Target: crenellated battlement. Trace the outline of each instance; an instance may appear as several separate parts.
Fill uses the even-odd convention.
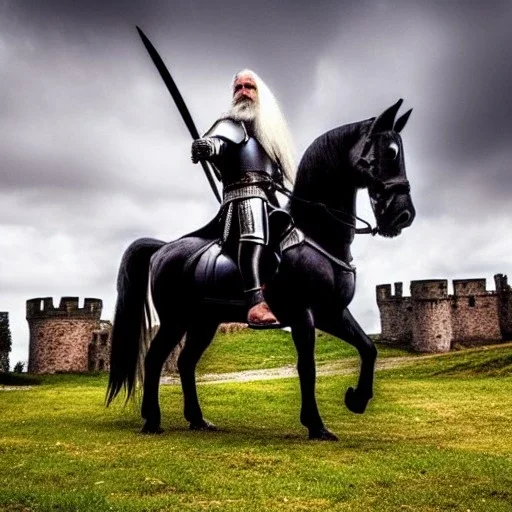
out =
[[[389,284],[378,285],[376,288],[377,294],[377,302],[381,301],[385,301],[395,299],[403,299],[403,282],[394,282],[394,295],[392,292],[392,286]]]
[[[481,295],[485,294],[492,293],[486,289],[486,279],[467,279],[465,280],[453,280],[454,296],[459,297],[465,297],[477,295]]]
[[[66,296],[61,298],[58,308],[54,306],[52,297],[36,298],[28,300],[26,304],[26,317],[28,322],[30,334],[29,347],[29,362],[28,369],[30,373],[53,373],[58,371],[75,372],[87,372],[95,362],[94,354],[90,353],[90,345],[93,340],[93,333],[101,327],[102,300],[94,298],[84,298],[83,307],[80,307],[79,298]],[[105,347],[103,352],[107,352],[110,348]],[[105,361],[107,356],[102,356]]]
[[[85,298],[83,308],[79,307],[79,297],[62,297],[58,308],[54,307],[52,296],[44,298],[37,298],[31,299],[26,301],[26,319],[30,322],[31,320],[54,319],[79,319],[100,320],[102,309],[102,300],[94,298]]]
[[[392,297],[391,286],[390,284],[384,284],[382,285],[377,285],[376,287],[376,291],[377,303],[380,304],[380,303],[388,300]]]
[[[496,291],[498,293],[505,292],[509,292],[511,291],[511,287],[508,283],[508,279],[507,275],[501,274],[497,274],[494,276]]]
[[[395,283],[395,294],[391,295],[391,284],[383,284],[376,287],[377,302],[381,317],[381,340],[392,342],[409,342],[416,349],[422,351],[446,351],[455,343],[473,343],[512,338],[512,291],[504,274],[496,274],[494,278],[496,285],[496,291],[487,291],[485,278],[453,280],[453,295],[448,295],[448,279],[415,280],[410,283],[410,297],[402,297],[402,283]]]
[[[448,281],[444,279],[431,279],[429,280],[420,280],[412,281],[410,286],[411,296],[413,300],[424,300],[443,299],[448,297]]]

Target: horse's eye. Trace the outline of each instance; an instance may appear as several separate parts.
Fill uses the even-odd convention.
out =
[[[399,147],[398,146],[395,142],[391,142],[390,144],[385,150],[384,154],[385,158],[390,159],[395,159],[397,156],[399,151]]]

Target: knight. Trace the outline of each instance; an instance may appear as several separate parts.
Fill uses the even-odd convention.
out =
[[[238,266],[242,277],[248,309],[247,322],[251,327],[260,328],[279,326],[278,321],[263,296],[260,274],[260,262],[263,250],[269,241],[269,214],[280,207],[275,190],[286,181],[292,185],[295,171],[291,139],[287,125],[274,95],[258,75],[246,68],[235,75],[232,84],[232,104],[230,110],[221,116],[203,136],[192,143],[191,157],[194,163],[207,159],[212,165],[223,186],[223,200],[221,210],[223,225],[222,243],[234,236],[238,238]]]

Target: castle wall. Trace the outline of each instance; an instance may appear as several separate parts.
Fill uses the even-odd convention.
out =
[[[447,280],[425,280],[411,282],[411,295],[413,307],[413,331],[412,348],[419,352],[446,352],[450,350],[452,337],[451,308],[450,300],[447,295]]]
[[[27,319],[29,326],[30,337],[29,344],[29,359],[28,372],[33,373],[80,372],[87,372],[89,368],[89,347],[94,331],[99,328],[102,305],[101,299],[85,299],[83,308],[78,308],[78,297],[62,297],[58,308],[53,308],[53,302],[52,298],[34,299],[27,301]]]
[[[487,291],[485,279],[453,280],[454,295],[449,296],[447,292],[448,280],[424,280],[411,282],[411,297],[402,297],[402,283],[395,283],[395,296],[391,292],[391,285],[377,285],[377,301],[381,315],[382,340],[394,342],[404,340],[406,331],[410,328],[413,349],[423,352],[443,352],[449,350],[453,343],[462,344],[486,343],[512,339],[512,290],[503,274],[494,275],[497,292]],[[411,309],[413,314],[408,316]]]
[[[452,297],[452,319],[453,341],[460,344],[480,342],[483,343],[498,341],[502,339],[500,327],[499,312],[496,294],[490,293],[477,295],[457,296]]]
[[[413,318],[411,297],[402,297],[402,283],[395,283],[395,295],[391,294],[391,285],[381,285],[377,286],[377,301],[380,312],[381,326],[381,335],[380,339],[382,342],[395,343],[407,343],[411,341],[412,335],[412,320]]]

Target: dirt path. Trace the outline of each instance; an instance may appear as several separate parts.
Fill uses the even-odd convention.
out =
[[[215,374],[205,374],[196,376],[198,384],[206,384],[229,383],[259,381],[290,378],[298,378],[295,366],[286,366],[284,367]],[[426,359],[448,357],[455,352],[451,352],[411,356],[390,357],[378,359],[376,365],[376,371],[408,366]],[[335,362],[316,364],[317,376],[342,375],[349,375],[359,370],[359,359],[354,357]],[[478,351],[512,346],[512,342],[464,349],[464,352]],[[161,380],[161,384],[176,385],[180,383],[178,376],[164,376]],[[0,391],[28,390],[34,386],[12,386],[0,385]]]
[[[210,374],[198,375],[197,380],[198,384],[212,384],[242,382],[260,381],[277,379],[294,378],[298,376],[296,368],[293,365],[270,369],[250,370],[235,372],[216,374]],[[356,358],[349,358],[338,362],[319,364],[317,366],[317,376],[342,375],[349,375],[359,370],[359,360]],[[431,354],[426,356],[389,357],[377,361],[376,370],[381,370],[410,365],[417,361],[433,357]],[[162,384],[174,385],[179,384],[179,376],[164,376],[161,380]]]
[[[197,376],[197,384],[213,384],[243,382],[260,381],[277,379],[294,378],[298,378],[297,369],[293,366],[286,366],[277,368],[254,370],[215,374],[205,374]],[[349,375],[359,370],[359,359],[354,357],[335,362],[317,364],[316,370],[317,376],[342,375]],[[389,357],[377,361],[376,370],[380,370],[394,368],[401,366],[406,366],[420,360],[432,357],[432,355],[423,356]],[[161,384],[172,385],[180,384],[179,377],[173,375],[161,377]],[[0,391],[28,390],[33,388],[33,386],[10,386],[0,385]]]
[[[250,370],[227,373],[198,375],[197,380],[198,384],[208,384],[242,382],[259,381],[289,378],[294,378],[298,377],[296,369],[293,365],[284,367],[270,369]],[[376,371],[409,366],[413,364],[427,359],[448,357],[457,352],[449,351],[450,352],[410,356],[389,357],[376,360]],[[359,370],[359,359],[354,357],[341,360],[341,361],[317,364],[316,370],[317,376],[342,375],[346,375],[351,374]],[[463,352],[479,351],[496,348],[500,348],[512,346],[512,342],[466,348]],[[172,385],[179,384],[179,376],[164,376],[161,380],[161,384],[168,384]]]
[[[14,386],[4,385],[0,385],[0,391],[21,391],[33,389],[33,386]]]

